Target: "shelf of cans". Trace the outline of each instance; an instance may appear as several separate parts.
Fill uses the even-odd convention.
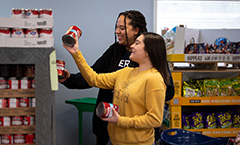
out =
[[[35,65],[20,65],[16,64],[14,65],[0,65],[0,106],[0,139],[1,137],[0,143],[3,144],[23,144],[21,145],[28,144],[35,144],[35,107],[36,103],[35,94],[35,78],[34,80],[35,72]]]
[[[0,17],[0,47],[52,47],[53,45],[53,21],[52,10],[50,9],[12,9],[11,12],[11,17],[9,18],[4,18]],[[14,39],[15,42],[11,41]]]

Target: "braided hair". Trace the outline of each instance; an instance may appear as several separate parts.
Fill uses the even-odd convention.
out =
[[[129,25],[131,25],[134,29],[138,28],[139,30],[138,34],[135,37],[135,39],[139,36],[144,32],[147,32],[147,27],[146,29],[147,24],[144,15],[140,12],[136,10],[127,10],[129,11],[121,12],[118,16],[115,25],[115,29],[116,31],[117,26],[117,22],[120,16],[124,15],[124,23],[125,29],[126,27],[126,19],[127,17],[130,21]],[[118,65],[118,63],[120,60],[125,50],[120,50],[118,57],[113,61],[115,61],[114,68],[117,69]],[[126,39],[127,43],[126,48],[129,48],[130,46],[129,42],[128,41],[127,29],[126,28],[125,30]],[[129,66],[136,67],[138,66],[138,64],[134,62],[131,61],[129,65]],[[117,36],[115,31],[115,41],[116,43],[117,41]]]

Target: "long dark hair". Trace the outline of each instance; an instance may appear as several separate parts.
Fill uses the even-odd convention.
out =
[[[130,45],[128,41],[127,31],[126,26],[126,19],[127,17],[130,21],[130,26],[131,24],[133,28],[138,28],[139,30],[138,34],[136,35],[135,39],[139,36],[144,32],[147,32],[147,25],[146,20],[143,14],[140,12],[136,10],[127,10],[129,11],[121,12],[118,16],[115,25],[115,31],[117,27],[117,22],[120,16],[123,15],[124,15],[124,19],[125,33],[127,42],[127,46],[125,47],[129,47]],[[114,60],[114,69],[116,70],[118,66],[118,64],[125,50],[121,50],[119,53],[118,58],[117,56]],[[134,66],[134,67],[138,65],[137,63],[132,62],[128,65],[130,66]],[[115,42],[117,42],[117,36],[115,32]]]
[[[159,71],[163,78],[166,85],[170,84],[169,83],[169,76],[167,64],[168,62],[167,63],[166,47],[164,39],[158,34],[151,32],[146,32],[142,34],[144,37],[143,41],[145,45],[145,51],[147,52],[150,59],[152,63],[153,67],[154,67]]]

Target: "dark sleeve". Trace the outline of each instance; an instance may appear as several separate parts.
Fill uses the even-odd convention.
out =
[[[104,73],[108,72],[108,71],[112,66],[108,63],[113,62],[108,60],[111,59],[113,55],[113,49],[114,49],[111,45],[96,62],[90,67],[94,68],[92,69],[98,73]],[[88,84],[83,77],[80,72],[76,74],[71,74],[69,78],[63,83],[62,84],[69,89],[81,89],[92,88]]]
[[[168,68],[168,69],[170,77],[170,81],[169,85],[167,85],[166,95],[165,102],[171,100],[174,96],[174,92],[175,94],[173,79],[171,73],[171,72],[168,65],[167,64]]]

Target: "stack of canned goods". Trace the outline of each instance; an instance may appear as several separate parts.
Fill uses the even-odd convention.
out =
[[[28,89],[35,88],[35,79],[33,78],[27,77],[23,77],[20,79],[19,79],[16,77],[11,77],[7,79],[4,77],[0,77],[0,89]]]
[[[53,17],[52,13],[52,9],[38,9],[40,10],[36,9],[22,9],[24,8],[20,9],[12,8],[11,13],[11,17],[16,18],[34,19],[39,18],[51,18]]]
[[[16,98],[12,97],[13,98],[0,98],[0,108],[11,108],[26,107],[35,107],[36,105],[36,100],[35,98],[27,97]]]
[[[35,134],[2,134],[4,135],[0,135],[0,140],[1,138],[0,144],[21,144],[28,143],[26,144],[31,143],[35,143]]]
[[[51,32],[53,32],[52,28],[43,28],[39,29],[35,28],[12,28],[0,27],[0,39],[1,37],[4,38],[53,38],[53,33]]]

